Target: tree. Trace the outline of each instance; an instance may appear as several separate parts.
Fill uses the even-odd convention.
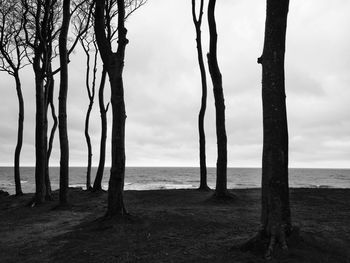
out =
[[[47,113],[49,104],[54,111],[52,98],[53,90],[53,76],[62,70],[60,68],[52,71],[52,60],[57,54],[55,53],[58,43],[58,35],[60,34],[62,21],[62,2],[58,0],[21,0],[22,5],[24,10],[22,15],[23,19],[23,24],[26,46],[33,52],[33,58],[28,55],[27,57],[32,65],[35,77],[36,101],[36,117],[35,140],[35,181],[36,189],[35,196],[30,205],[34,205],[42,203],[50,194],[48,171],[48,157],[51,151],[52,145],[48,148],[47,127]],[[67,62],[69,62],[68,56],[74,50],[79,38],[75,38],[72,45],[67,53]],[[75,2],[72,12],[68,15],[72,15],[82,3],[88,0],[79,0]],[[50,139],[52,143],[55,126],[54,124]],[[59,116],[62,120],[66,118],[64,113]],[[79,34],[83,34],[85,29]],[[60,163],[66,163],[65,161]]]
[[[89,19],[89,11],[91,3],[87,2],[78,8],[76,13],[72,20],[75,34],[78,35],[81,30],[86,27],[88,28],[85,33],[79,36],[79,41],[84,51],[86,58],[86,67],[85,84],[89,100],[88,108],[86,113],[85,122],[84,132],[88,150],[88,159],[86,179],[86,186],[87,190],[91,190],[91,176],[92,154],[92,150],[91,139],[89,133],[89,129],[90,117],[92,109],[94,103],[96,82],[97,64],[98,50],[94,35],[92,31],[93,27],[92,19]],[[93,61],[93,66],[91,69],[90,65],[91,57],[90,52],[94,50]],[[92,71],[92,82],[90,86],[90,74]]]
[[[31,48],[34,55],[33,59],[31,60],[35,77],[36,101],[36,118],[35,141],[35,154],[36,158],[35,171],[36,193],[33,201],[33,205],[42,203],[45,199],[45,196],[48,194],[46,184],[45,175],[47,171],[47,102],[48,92],[46,88],[50,85],[44,85],[45,81],[47,81],[47,74],[50,64],[52,51],[50,48],[56,37],[56,31],[51,27],[56,25],[59,18],[57,1],[44,1],[22,0],[22,3],[24,10],[23,16],[24,20],[24,29],[26,40],[26,45]]]
[[[103,67],[101,79],[99,87],[98,97],[99,99],[99,105],[101,120],[101,129],[100,150],[100,155],[98,167],[96,175],[93,186],[93,191],[101,191],[102,189],[102,182],[105,163],[106,140],[107,138],[107,113],[109,106],[109,102],[106,107],[104,101],[104,91],[106,75],[106,71],[104,67]]]
[[[289,0],[267,0],[267,4],[264,47],[262,56],[258,59],[258,63],[262,64],[262,89],[263,111],[263,128],[264,132],[263,149],[262,176],[262,207],[261,222],[265,233],[270,239],[269,247],[267,253],[267,257],[271,257],[275,243],[279,241],[283,248],[287,248],[285,237],[291,230],[291,217],[289,201],[288,170],[288,136],[287,119],[285,97],[285,76],[284,69],[286,29]]]
[[[100,113],[101,119],[101,128],[100,151],[100,155],[98,167],[93,187],[94,191],[102,191],[102,182],[105,163],[106,137],[107,139],[107,112],[109,107],[109,103],[105,107],[104,98],[104,92],[105,80],[107,72],[105,67],[103,67],[101,79],[98,92]],[[118,9],[116,8],[117,2],[116,0],[106,0],[104,7],[104,18],[106,22],[105,25],[105,35],[107,39],[111,46],[118,38],[116,35],[118,31],[118,27],[114,26],[112,21],[118,16]],[[124,2],[125,12],[125,20],[134,12],[142,6],[148,1],[146,0],[129,0]]]
[[[96,0],[95,19],[95,28],[96,40],[99,48],[102,61],[109,77],[111,90],[112,118],[112,160],[108,191],[108,201],[107,216],[122,216],[126,214],[123,197],[125,170],[125,122],[126,116],[125,112],[124,91],[122,74],[124,66],[125,48],[128,42],[126,37],[127,31],[124,24],[125,16],[125,5],[124,0],[117,0],[118,16],[118,47],[116,52],[112,52],[111,44],[108,40],[105,31],[105,15],[104,17],[105,4],[105,0]]]
[[[20,69],[27,65],[23,62],[27,50],[22,38],[24,21],[20,18],[21,16],[22,8],[19,1],[12,2],[2,1],[0,3],[0,71],[5,71],[14,78],[15,82],[19,108],[18,120],[17,141],[14,158],[14,170],[15,190],[16,196],[23,195],[20,178],[20,156],[23,140],[24,105],[24,101],[22,93],[21,82],[19,74]]]
[[[209,69],[213,85],[213,89],[215,102],[216,118],[217,149],[218,153],[216,168],[216,183],[215,196],[220,197],[224,197],[228,196],[227,189],[227,140],[225,124],[225,108],[223,88],[222,81],[222,76],[218,65],[217,56],[217,34],[215,16],[215,8],[216,0],[209,0],[208,9],[208,19],[210,38],[209,49],[209,53],[207,54]]]
[[[67,204],[67,194],[69,178],[69,148],[67,126],[67,111],[66,107],[67,103],[68,79],[68,59],[67,40],[70,21],[71,14],[70,13],[70,0],[63,0],[63,19],[59,39],[60,65],[60,79],[59,102],[59,125],[60,157],[60,187],[59,198],[61,206]]]
[[[84,51],[86,54],[87,59],[86,63],[87,67],[86,72],[86,86],[88,94],[89,100],[88,110],[87,110],[85,122],[85,135],[88,148],[88,156],[87,177],[86,184],[87,190],[91,190],[91,171],[92,155],[92,151],[91,140],[89,134],[89,125],[90,115],[94,101],[95,93],[96,74],[97,68],[97,58],[98,52],[96,44],[92,38],[92,41],[88,43],[82,44]],[[93,71],[93,75],[91,89],[90,86],[89,80],[90,78],[90,56],[89,51],[90,53],[90,44],[93,43],[95,47],[94,59],[92,73]]]
[[[207,86],[206,73],[204,64],[202,47],[201,34],[201,27],[203,12],[204,0],[201,0],[200,5],[198,19],[196,13],[196,1],[192,0],[192,16],[196,32],[197,53],[198,57],[198,61],[200,70],[202,87],[202,92],[201,105],[198,118],[199,140],[200,174],[200,183],[199,190],[208,190],[210,189],[207,184],[207,177],[206,156],[204,122],[207,100]]]
[[[288,171],[288,136],[287,119],[285,97],[285,76],[284,69],[286,29],[289,0],[267,0],[264,46],[262,56],[257,60],[262,66],[262,91],[263,113],[263,146],[262,169],[262,199],[261,222],[262,229],[258,234],[244,246],[249,249],[255,243],[267,239],[268,241],[268,247],[265,255],[267,259],[272,257],[275,245],[279,243],[284,251],[288,250],[286,239],[292,232],[291,217],[289,198]]]

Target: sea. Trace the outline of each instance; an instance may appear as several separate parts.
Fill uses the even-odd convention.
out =
[[[190,189],[199,187],[199,168],[193,167],[127,167],[125,178],[125,190],[145,190],[168,189]],[[293,188],[350,188],[350,169],[317,169],[289,168],[289,185]],[[261,188],[261,168],[228,168],[227,173],[227,182],[228,188]],[[15,189],[13,174],[13,167],[0,167],[0,189],[14,195]],[[24,193],[35,192],[35,167],[21,167],[21,177],[22,189]],[[87,167],[71,167],[69,181],[71,187],[80,187],[85,188],[86,176]],[[52,187],[54,190],[59,188],[59,167],[50,167],[50,176]],[[208,184],[211,188],[215,188],[215,168],[208,168]],[[106,168],[104,173],[103,184],[104,189],[108,189],[109,168]],[[91,172],[92,182],[95,176],[97,168],[93,167]]]

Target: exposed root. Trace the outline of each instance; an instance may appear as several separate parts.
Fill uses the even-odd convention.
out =
[[[239,248],[240,250],[245,252],[250,251],[256,254],[264,255],[266,260],[270,260],[276,257],[279,258],[283,258],[288,257],[289,252],[289,248],[288,243],[294,244],[301,240],[299,229],[300,228],[294,227],[289,231],[285,231],[287,230],[283,227],[277,228],[272,228],[269,236],[267,235],[265,230],[260,230],[257,235],[252,238],[243,244]]]

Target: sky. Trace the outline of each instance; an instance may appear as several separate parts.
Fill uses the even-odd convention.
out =
[[[148,0],[147,4],[134,13],[126,23],[129,42],[126,48],[124,80],[127,117],[126,124],[126,166],[199,166],[198,134],[197,121],[201,95],[201,84],[196,52],[195,33],[191,15],[191,0]],[[286,46],[286,87],[289,134],[290,167],[321,168],[350,168],[350,33],[350,0],[291,0],[289,9]],[[216,14],[218,35],[218,63],[223,76],[223,85],[226,107],[226,128],[228,139],[228,167],[261,167],[262,143],[261,66],[255,62],[261,54],[263,46],[265,14],[265,1],[257,0],[217,0]],[[85,56],[79,48],[72,57],[69,67],[68,115],[70,158],[70,166],[85,166],[87,162],[87,148],[84,135],[84,122],[89,100],[85,86]],[[14,82],[10,75],[0,72],[0,165],[12,166],[16,141],[18,108]],[[21,73],[25,103],[25,129],[21,160],[22,166],[33,166],[35,162],[35,92],[32,68],[27,66]],[[208,101],[205,123],[207,143],[207,166],[215,167],[216,160],[215,112],[211,81],[208,73]],[[93,151],[93,165],[98,165],[99,155],[100,123],[97,97],[91,117],[90,129]],[[58,132],[55,141],[50,165],[59,166]],[[208,30],[205,12],[202,28],[204,52],[208,50]],[[110,128],[107,140],[107,165],[110,165]],[[57,78],[55,95],[57,104],[59,78]],[[109,98],[109,87],[107,81],[105,99]],[[109,111],[109,128],[111,120]]]

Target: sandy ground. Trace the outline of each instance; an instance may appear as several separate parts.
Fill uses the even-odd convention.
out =
[[[164,262],[266,262],[261,253],[243,252],[236,248],[256,234],[259,228],[260,202],[260,189],[232,190],[236,198],[225,202],[218,202],[211,199],[212,192],[202,192],[192,190],[127,191],[125,194],[126,206],[132,216],[125,220],[102,220],[106,207],[106,193],[92,193],[76,189],[70,189],[71,207],[65,210],[55,209],[57,201],[48,202],[38,207],[31,208],[24,206],[33,195],[29,194],[19,198],[12,196],[0,197],[0,262]],[[290,244],[289,256],[276,257],[271,262],[350,262],[350,190],[332,189],[291,189],[292,221],[300,227],[302,240],[296,243]]]

